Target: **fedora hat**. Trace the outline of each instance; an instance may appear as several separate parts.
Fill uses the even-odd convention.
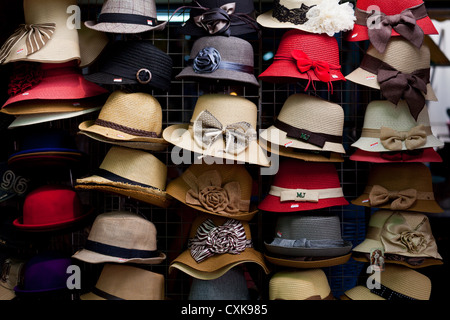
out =
[[[362,194],[350,202],[355,205],[383,209],[410,211],[415,211],[429,213],[439,213],[444,211],[436,201],[434,197],[432,179],[430,170],[425,164],[417,162],[409,163],[375,163],[371,166],[366,186]]]
[[[68,23],[70,16],[67,11],[70,6],[77,6],[77,0],[23,0],[24,18],[24,24],[21,24],[16,30],[5,42],[0,50],[0,63],[4,64],[12,62],[25,61],[44,63],[61,63],[76,59],[78,64],[81,59],[78,31],[74,26],[69,28]]]
[[[178,75],[174,78],[180,80],[205,81],[209,83],[213,80],[225,83],[230,83],[250,84],[256,86],[260,86],[254,74],[254,51],[251,43],[246,40],[237,37],[229,36],[205,36],[196,40],[193,44],[187,64]]]
[[[85,24],[87,27],[98,31],[110,33],[129,34],[133,34],[151,31],[159,31],[164,29],[167,23],[168,22],[162,22],[157,20],[157,13],[155,0],[108,0],[103,2],[101,11],[96,21],[86,21]]]
[[[197,101],[189,124],[178,124],[172,125],[164,129],[163,134],[163,138],[170,143],[183,149],[191,151],[200,155],[207,156],[239,162],[243,162],[265,166],[269,166],[270,161],[266,154],[259,145],[257,141],[257,108],[255,104],[246,98],[238,96],[221,94],[206,94],[199,97]]]
[[[170,263],[169,270],[170,274],[175,268],[195,278],[205,280],[211,280],[216,279],[223,275],[236,266],[245,263],[255,263],[261,267],[267,275],[270,271],[266,265],[262,254],[253,247],[251,233],[248,222],[211,215],[201,214],[193,221],[189,235],[188,248]]]
[[[2,301],[9,300],[13,300],[15,297],[14,287],[18,285],[21,279],[26,261],[21,259],[13,258],[6,258],[2,263],[2,271],[0,281],[0,300]]]
[[[157,230],[154,224],[142,216],[134,213],[123,211],[113,211],[100,214],[94,220],[83,248],[77,251],[72,257],[85,262],[93,264],[104,263],[118,263],[155,264],[159,264],[166,259],[166,255],[157,249]]]
[[[114,146],[109,149],[98,170],[90,176],[78,179],[76,181],[75,189],[82,190],[93,190],[126,196],[146,203],[165,208],[169,206],[170,202],[170,197],[166,194],[167,166],[158,159],[152,154],[146,151],[133,149],[120,146]]]
[[[164,150],[168,144],[162,137],[162,109],[158,100],[148,93],[139,92],[129,93],[120,90],[112,92],[101,110],[97,119],[84,121],[79,126],[79,133],[96,140],[117,145],[128,146],[127,143],[132,142],[134,147],[139,146],[143,149],[148,150]]]
[[[197,210],[211,214],[239,220],[250,221],[258,211],[255,205],[251,205],[251,200],[253,180],[251,176],[247,171],[244,165],[240,164],[203,164],[193,164],[186,169],[181,176],[171,181],[167,187],[167,193],[174,198],[183,203]]]
[[[322,269],[314,268],[307,270],[287,270],[279,271],[272,276],[269,282],[269,300],[335,300],[332,294],[331,289],[326,274]]]
[[[425,3],[421,0],[407,0],[398,2],[394,2],[387,0],[359,0],[356,4],[355,13],[356,19],[354,27],[344,38],[348,41],[358,41],[369,40],[375,46],[378,51],[383,52],[387,43],[391,37],[399,36],[419,47],[423,44],[424,39],[424,35],[435,34],[439,34],[428,15]]]
[[[266,249],[265,258],[270,262],[276,265],[286,266],[298,268],[318,268],[326,266],[332,266],[345,263],[349,260],[351,253],[352,243],[342,238],[340,221],[338,215],[316,214],[309,213],[301,214],[284,213],[277,216],[276,229],[275,237],[269,242],[265,241],[264,244]]]
[[[91,291],[80,296],[80,300],[164,300],[164,276],[162,275],[140,267],[130,265],[106,263],[103,267],[95,286],[91,290]]]
[[[399,37],[394,37],[388,43],[384,52],[380,53],[372,44],[370,44],[361,62],[359,67],[346,76],[346,79],[355,83],[371,88],[380,90],[381,95],[397,106],[400,100],[405,100],[414,119],[417,120],[418,115],[425,105],[426,100],[437,101],[436,96],[430,83],[430,51],[428,46],[424,44],[419,48]],[[409,83],[414,83],[411,87]]]
[[[374,283],[374,288],[370,289],[366,286],[358,285],[344,292],[344,297],[351,300],[389,300],[394,301],[429,300],[430,298],[432,285],[431,281],[427,276],[407,267],[398,265],[386,265],[385,270],[379,273],[380,278],[380,282]]]
[[[441,255],[439,254],[437,245],[431,229],[429,219],[426,215],[417,212],[399,211],[393,211],[384,209],[380,209],[372,213],[370,217],[365,240],[353,248],[353,252],[352,256],[356,261],[368,262],[370,258],[369,255],[376,249],[380,249],[383,254],[384,262],[386,263],[401,264],[411,268],[420,268],[432,265],[439,265],[443,264]]]
[[[445,146],[443,142],[433,135],[430,123],[427,105],[423,108],[415,121],[409,110],[406,101],[401,100],[397,106],[386,100],[373,100],[366,106],[363,128],[359,139],[350,146],[366,151],[375,152],[383,152],[413,150],[427,148],[440,147]]]
[[[297,29],[312,33],[325,33],[329,36],[333,36],[336,33],[353,29],[355,19],[354,14],[353,5],[347,2],[340,4],[338,0],[325,1],[321,0],[274,0],[272,9],[258,16],[257,21],[262,27],[273,28]]]
[[[272,184],[268,193],[260,203],[258,207],[261,210],[275,212],[291,212],[312,210],[336,206],[349,205],[343,194],[336,168],[333,163],[310,162],[306,162],[297,159],[287,158],[280,162],[279,170],[274,177]]]
[[[315,88],[314,83],[317,81],[327,83],[329,90],[333,91],[333,87],[332,82],[339,80],[345,81],[345,78],[341,72],[341,68],[339,58],[339,47],[336,38],[321,34],[310,33],[296,29],[291,29],[283,34],[272,64],[257,77],[263,81],[277,83],[302,81],[307,80],[305,90],[307,90],[310,84]]]
[[[355,161],[359,161],[377,163],[405,162],[443,162],[442,158],[437,151],[434,150],[434,148],[430,147],[431,148],[417,149],[410,151],[402,151],[380,152],[373,152],[357,149],[349,158],[350,160]]]

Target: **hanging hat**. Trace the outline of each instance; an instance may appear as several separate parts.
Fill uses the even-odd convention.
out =
[[[147,85],[151,87],[165,91],[169,90],[171,82],[172,70],[172,60],[170,56],[147,40],[117,40],[110,44],[102,55],[98,58],[98,71],[85,75],[86,79],[97,84],[112,85]]]
[[[250,221],[258,211],[255,205],[251,205],[251,200],[253,180],[251,176],[247,171],[244,165],[238,164],[203,164],[193,164],[188,168],[184,172],[181,176],[171,181],[167,187],[167,193],[181,202],[197,210],[211,214],[239,220]]]
[[[336,32],[347,31],[353,28],[355,18],[352,4],[347,2],[340,4],[338,0],[274,0],[273,8],[257,17],[257,21],[262,27],[273,28],[297,29],[312,33],[325,33],[329,36],[333,36]]]
[[[199,97],[197,101],[189,124],[177,124],[167,127],[163,132],[163,138],[170,143],[183,149],[205,156],[216,157],[219,161],[223,159],[249,163],[264,166],[269,166],[270,161],[266,154],[258,144],[257,130],[257,108],[255,104],[249,100],[243,97],[223,94],[206,94]]]
[[[416,121],[420,112],[424,107],[427,100],[438,101],[430,83],[430,50],[426,44],[422,45],[419,49],[412,44],[399,37],[396,37],[391,39],[383,53],[378,52],[373,45],[369,46],[361,62],[359,67],[346,76],[346,79],[358,84],[375,89],[379,89],[383,97],[396,105],[403,99],[407,103],[411,113]]]
[[[79,42],[80,52],[81,59],[79,67],[82,68],[88,67],[96,61],[103,51],[107,46],[109,42],[109,38],[107,34],[103,32],[88,28],[83,24],[85,23],[80,23],[80,29],[78,29]]]
[[[91,291],[80,296],[80,300],[164,300],[164,276],[143,268],[130,265],[116,264],[107,263],[103,267],[100,275],[95,286],[91,290]]]
[[[267,275],[270,271],[266,265],[262,254],[254,248],[252,240],[250,228],[248,222],[210,215],[200,215],[193,222],[191,228],[188,243],[188,249],[183,252],[175,259],[171,263],[169,267],[169,274],[175,268],[195,278],[205,280],[211,280],[216,279],[223,275],[234,267],[244,263],[255,263],[261,267]]]
[[[75,253],[72,257],[85,262],[93,264],[102,263],[118,263],[155,264],[159,264],[166,259],[166,255],[157,249],[157,231],[155,225],[150,221],[140,215],[124,211],[114,211],[100,214],[94,220],[84,247]]]
[[[275,273],[271,278],[269,282],[269,300],[335,300],[332,294],[330,286],[326,275],[322,269],[316,269],[302,270],[286,270]]]
[[[387,0],[359,0],[356,4],[355,14],[356,18],[355,24],[353,30],[346,35],[346,41],[357,41],[370,40],[371,44],[375,46],[378,51],[383,52],[387,44],[391,37],[401,36],[403,39],[408,41],[418,48],[422,45],[426,34],[439,34],[428,15],[425,3],[421,0],[407,0],[395,2]]]
[[[157,20],[157,14],[156,5],[154,0],[108,0],[103,3],[101,10],[96,21],[86,21],[85,25],[89,28],[99,31],[111,33],[128,34],[133,34],[145,32],[152,30],[157,31],[163,30],[168,22],[162,22]]]
[[[180,80],[205,81],[211,83],[211,79],[227,83],[234,82],[259,86],[259,84],[254,74],[254,51],[251,43],[243,39],[237,37],[213,36],[205,36],[196,40],[193,45],[187,65],[179,74],[175,76],[175,79]]]
[[[270,262],[276,265],[298,268],[319,268],[327,266],[332,266],[346,263],[350,259],[351,253],[352,243],[342,238],[341,233],[341,226],[339,217],[335,215],[319,214],[281,214],[277,217],[276,228],[276,233],[271,242],[264,242],[267,252],[264,257]]]
[[[21,279],[25,263],[23,260],[14,258],[6,258],[2,263],[2,271],[0,281],[0,301],[13,300],[15,297],[14,287],[18,285]]]
[[[75,26],[69,26],[68,22],[71,16],[67,11],[70,6],[77,6],[77,0],[23,0],[24,18],[25,23],[20,25],[13,34],[5,42],[0,50],[0,63],[4,64],[19,61],[26,61],[44,63],[59,63],[66,62],[70,60],[76,60],[80,62],[81,56],[80,52],[78,32]]]
[[[283,34],[272,64],[257,77],[263,81],[276,83],[291,82],[296,82],[299,80],[308,80],[305,90],[307,90],[310,84],[315,88],[314,82],[319,81],[328,84],[329,90],[333,91],[333,87],[332,82],[345,79],[341,72],[341,68],[339,58],[339,48],[336,38],[321,34],[315,34],[295,29],[291,29]]]
[[[333,163],[306,162],[296,159],[290,159],[288,158],[281,161],[279,169],[274,178],[272,184],[268,193],[258,206],[260,210],[275,212],[291,212],[312,210],[336,206],[349,205],[343,194],[336,168]]]
[[[11,170],[6,162],[0,162],[0,178],[2,182],[0,185],[0,203],[8,200],[16,196],[22,196],[26,193],[28,189],[28,185],[30,181],[27,177],[24,177],[18,174]]]
[[[366,187],[361,195],[350,202],[355,205],[369,207],[395,210],[424,212],[433,213],[441,213],[443,210],[436,201],[434,197],[432,179],[430,170],[425,164],[416,162],[412,163],[376,163],[371,166]]]
[[[380,249],[383,254],[384,262],[404,265],[411,268],[420,268],[432,265],[439,265],[443,264],[441,255],[439,254],[437,245],[431,229],[429,218],[425,215],[421,213],[404,211],[394,211],[381,209],[372,213],[369,223],[365,240],[357,246],[353,248],[353,258],[358,261],[368,262],[370,258],[369,255],[376,249]]]
[[[442,158],[437,151],[433,150],[435,149],[431,147],[429,148],[402,151],[380,152],[373,152],[357,149],[349,158],[350,160],[355,161],[359,161],[377,163],[407,162],[443,162]]]
[[[259,27],[256,22],[255,18],[256,12],[254,6],[253,0],[244,0],[233,2],[226,0],[198,0],[191,3],[189,14],[189,18],[184,24],[179,27],[177,31],[182,34],[196,36],[221,35],[230,36],[237,36],[252,33],[259,31]]]
[[[165,208],[169,206],[170,200],[165,190],[167,177],[167,166],[152,154],[142,150],[137,150],[119,146],[113,146],[108,151],[98,170],[93,175],[83,178],[77,179],[75,189],[82,190],[94,190],[102,192],[108,192],[129,197],[146,203]]]

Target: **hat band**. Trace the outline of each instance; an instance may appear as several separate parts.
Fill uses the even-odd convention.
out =
[[[161,134],[154,132],[138,129],[131,128],[126,126],[122,125],[109,121],[101,119],[96,119],[94,124],[104,127],[109,128],[126,133],[132,135],[142,137],[160,138]]]
[[[121,176],[114,173],[105,169],[99,168],[94,174],[98,176],[114,182],[117,182],[127,184],[136,185],[144,188],[148,188],[160,191],[162,191],[162,190],[156,187],[131,180]]]
[[[158,24],[156,18],[151,17],[147,16],[131,14],[119,13],[101,13],[98,18],[98,23],[121,23],[134,24],[154,26]]]
[[[96,295],[107,300],[126,300],[121,298],[120,298],[116,296],[110,294],[96,287],[95,287],[93,288],[92,288],[91,292]]]
[[[153,258],[159,256],[159,250],[148,250],[130,249],[102,243],[88,239],[84,247],[86,249],[100,254],[127,259],[140,258]]]
[[[286,132],[286,136],[292,138],[314,145],[318,147],[323,148],[326,142],[335,143],[341,143],[342,139],[342,136],[339,136],[322,133],[314,132],[304,129],[298,128],[281,121],[281,120],[277,119],[274,124],[275,127],[285,132]]]
[[[269,194],[274,196],[279,197],[281,202],[288,201],[313,202],[317,202],[321,199],[338,198],[344,196],[341,188],[310,189],[291,189],[274,186],[270,187]]]
[[[282,5],[279,0],[274,0],[272,15],[276,19],[281,22],[288,22],[292,23],[296,25],[302,25],[308,21],[306,15],[311,8],[315,6],[315,5],[308,7],[303,2],[300,8],[289,9]]]
[[[418,300],[416,299],[411,297],[400,293],[389,288],[380,283],[377,282],[374,288],[370,289],[370,292],[375,294],[387,300],[395,301],[400,300]]]
[[[305,238],[293,239],[287,239],[276,237],[278,238],[274,238],[270,245],[275,246],[287,248],[309,248],[313,249],[318,248],[337,248],[346,247],[349,243],[342,239],[328,239],[310,240]]]
[[[229,62],[221,60],[217,65],[215,69],[210,71],[206,70],[202,70],[201,68],[196,67],[196,64],[195,59],[189,59],[187,63],[187,65],[193,67],[194,71],[194,72],[202,74],[207,73],[211,73],[217,70],[218,69],[234,71],[238,72],[242,72],[250,74],[254,74],[254,67],[252,66],[240,64],[232,62]]]
[[[407,149],[411,150],[423,147],[426,143],[427,139],[427,136],[432,135],[431,127],[429,126],[420,125],[410,129],[409,131],[398,131],[394,129],[385,127],[381,127],[380,129],[364,128],[362,130],[361,137],[365,137],[376,138],[380,139],[381,144],[387,149],[393,151],[398,151],[402,150],[402,142],[404,142]]]

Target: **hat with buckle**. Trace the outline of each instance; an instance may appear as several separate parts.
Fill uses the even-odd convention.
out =
[[[1,301],[14,299],[15,297],[14,287],[20,283],[21,278],[23,274],[23,270],[26,262],[24,260],[15,258],[6,258],[2,263],[2,271],[0,281],[0,299]]]

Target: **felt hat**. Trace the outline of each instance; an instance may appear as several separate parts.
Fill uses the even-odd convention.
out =
[[[169,206],[171,198],[166,194],[167,166],[158,159],[152,154],[146,151],[133,149],[120,146],[114,146],[109,149],[98,170],[90,176],[78,179],[76,181],[75,189],[80,190],[93,190],[126,196],[146,203],[165,208]]]
[[[113,211],[100,214],[94,220],[83,248],[77,251],[72,257],[79,260],[92,264],[105,263],[126,263],[147,264],[151,265],[155,264],[159,264],[166,259],[166,255],[157,249],[157,230],[154,224],[142,216],[134,213],[123,211]]]
[[[349,205],[348,201],[344,197],[337,171],[333,163],[310,162],[306,162],[297,159],[287,158],[281,161],[279,169],[274,178],[268,193],[258,206],[260,210],[275,212],[290,212],[312,210],[336,206]]]
[[[434,197],[432,179],[430,170],[424,163],[412,162],[410,163],[375,163],[371,166],[365,189],[360,196],[350,202],[353,204],[360,206],[384,209],[421,212],[430,213],[441,213],[443,210],[436,201]]]
[[[433,150],[435,149],[431,147],[430,148],[418,149],[411,151],[402,151],[380,152],[373,152],[357,149],[352,155],[348,158],[353,161],[359,161],[377,163],[404,162],[443,162],[442,158],[437,151]]]
[[[244,263],[255,263],[261,267],[265,274],[269,274],[270,270],[266,265],[262,254],[254,248],[252,242],[253,240],[248,222],[231,219],[212,215],[202,214],[193,221],[189,235],[188,248],[170,263],[169,270],[170,274],[175,268],[195,278],[205,280],[211,280],[216,279],[223,275],[234,267]],[[206,242],[206,238],[210,239]]]
[[[0,281],[0,299],[1,301],[14,299],[15,297],[14,287],[18,285],[21,279],[26,261],[21,259],[13,258],[6,258],[2,263],[2,271]]]
[[[216,158],[216,162],[224,160],[229,160],[239,162],[243,162],[265,166],[270,166],[270,161],[267,155],[258,144],[257,139],[257,107],[253,102],[243,97],[231,95],[219,94],[206,94],[199,97],[197,101],[189,123],[171,125],[164,129],[163,134],[163,138],[170,143],[180,148],[191,151],[200,155]]]

